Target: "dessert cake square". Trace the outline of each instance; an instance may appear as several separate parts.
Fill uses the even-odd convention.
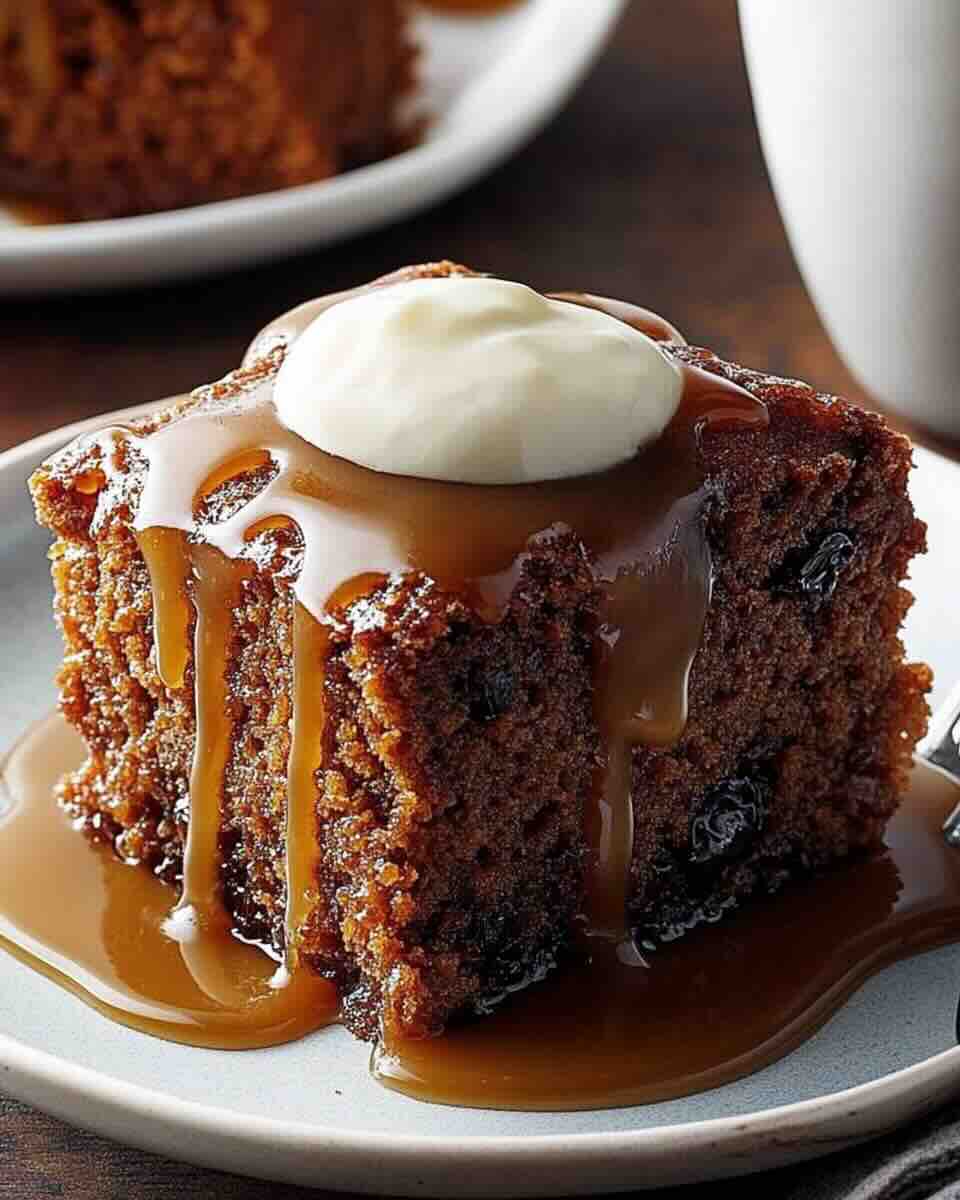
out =
[[[413,54],[405,5],[398,0],[135,0],[1,0],[0,5],[0,189],[10,199],[40,202],[68,220],[116,217],[192,205],[311,182],[389,154],[399,147],[398,103],[413,83]]]
[[[400,479],[325,456],[278,427],[271,393],[298,334],[337,296],[283,318],[257,339],[239,371],[130,426],[71,445],[32,477],[38,519],[52,531],[56,614],[65,640],[60,703],[87,743],[89,760],[63,782],[60,799],[94,837],[112,841],[120,855],[178,884],[204,777],[214,795],[216,889],[236,930],[281,954],[294,937],[299,962],[337,981],[345,1021],[358,1036],[429,1036],[463,1013],[484,1013],[513,990],[542,978],[605,908],[623,904],[637,945],[660,943],[878,842],[905,788],[913,749],[926,724],[929,670],[906,663],[898,629],[912,600],[902,584],[925,535],[907,496],[910,444],[875,415],[805,385],[736,366],[683,343],[669,326],[645,323],[708,405],[689,413],[633,461],[588,480],[503,489]],[[664,679],[681,699],[657,736],[615,734],[605,696],[629,692],[632,714],[659,707]],[[445,262],[404,271],[377,286],[467,274]],[[624,304],[567,296],[642,326],[649,315]],[[621,852],[624,878],[598,897]],[[311,615],[307,587],[332,582]],[[674,488],[678,507],[660,502]]]

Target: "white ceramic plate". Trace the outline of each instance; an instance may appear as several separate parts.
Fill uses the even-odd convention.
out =
[[[887,970],[867,984],[817,1035],[788,1057],[749,1078],[700,1095],[644,1107],[584,1113],[502,1113],[425,1105],[379,1088],[367,1074],[367,1049],[335,1027],[288,1046],[249,1052],[216,1052],[163,1043],[114,1024],[7,955],[0,953],[0,1090],[119,1140],[205,1165],[280,1180],[382,1194],[492,1196],[606,1192],[731,1175],[819,1155],[885,1131],[960,1092],[960,1049],[954,1047],[953,1028],[960,971],[960,945],[926,954]],[[10,745],[27,724],[50,710],[59,643],[50,618],[46,535],[35,526],[23,482],[28,473],[71,435],[104,422],[100,420],[45,436],[0,456],[0,658],[4,671],[0,703],[0,751]],[[954,531],[960,497],[960,466],[920,451],[913,486],[917,508],[930,524],[930,553],[913,571],[918,600],[906,634],[910,653],[938,669],[937,703],[960,673],[955,617],[960,578]]]
[[[423,105],[434,118],[423,143],[411,151],[327,181],[261,195],[158,214],[78,224],[32,226],[19,224],[0,207],[0,294],[48,293],[148,283],[246,264],[337,241],[399,219],[444,198],[499,163],[534,134],[559,109],[593,61],[627,0],[526,0],[517,7],[489,17],[447,17],[423,14],[418,19],[424,71]]]

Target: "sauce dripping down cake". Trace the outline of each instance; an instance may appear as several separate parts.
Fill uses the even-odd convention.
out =
[[[165,929],[202,993],[241,1014],[285,1006],[329,1020],[334,983],[342,1019],[357,1035],[397,1047],[491,1010],[571,961],[613,962],[636,972],[681,935],[850,855],[876,849],[906,787],[913,748],[925,725],[929,671],[905,663],[897,631],[910,600],[901,583],[924,535],[906,494],[910,445],[875,417],[805,386],[744,370],[688,346],[668,323],[625,303],[561,292],[552,303],[597,311],[642,333],[683,381],[676,409],[660,436],[608,469],[542,482],[481,485],[375,471],[314,447],[278,419],[277,377],[314,321],[360,295],[430,279],[462,282],[470,273],[446,263],[410,269],[296,310],[261,333],[239,371],[147,418],[80,440],[45,465],[31,480],[40,520],[56,533],[52,568],[67,653],[60,679],[63,711],[84,737],[90,757],[61,783],[60,800],[94,838],[181,890]],[[274,959],[246,995],[227,964],[238,934]]]

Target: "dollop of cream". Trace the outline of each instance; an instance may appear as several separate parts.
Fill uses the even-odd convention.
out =
[[[291,346],[277,376],[274,395],[279,418],[289,429],[324,451],[380,472],[475,484],[522,484],[599,472],[626,460],[661,434],[678,408],[683,388],[681,370],[652,339],[607,314],[569,302],[553,300],[519,283],[480,277],[423,279],[375,289],[333,306],[317,317]]]

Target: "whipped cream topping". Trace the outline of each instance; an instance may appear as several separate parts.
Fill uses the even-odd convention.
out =
[[[279,418],[286,427],[321,450],[379,472],[474,484],[522,484],[600,472],[628,459],[661,434],[677,410],[683,390],[682,371],[654,340],[604,312],[545,296],[519,283],[481,277],[424,278],[366,292],[323,311],[291,346],[276,378],[274,397]]]

